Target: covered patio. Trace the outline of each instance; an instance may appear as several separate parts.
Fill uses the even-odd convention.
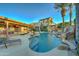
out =
[[[13,20],[2,16],[0,16],[0,41],[2,46],[4,42],[5,43],[5,47],[7,48],[7,45],[6,44],[12,42],[17,42],[17,41],[21,42],[21,40],[17,38],[12,38],[10,37],[17,36],[23,34],[27,34],[29,30],[29,29],[31,26],[31,25],[19,22]],[[12,40],[14,41],[11,41]],[[2,44],[2,42],[3,42],[3,43]],[[11,43],[11,44],[12,44],[13,43]]]

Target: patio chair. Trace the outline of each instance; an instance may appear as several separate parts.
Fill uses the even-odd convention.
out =
[[[4,47],[4,46],[7,48],[7,47],[6,46],[9,46],[20,44],[21,44],[21,39],[12,40],[8,40],[4,41],[2,38],[0,42],[0,47]],[[5,44],[7,45],[5,46],[4,43]]]

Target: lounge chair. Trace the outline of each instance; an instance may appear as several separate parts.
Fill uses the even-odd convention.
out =
[[[7,40],[5,41],[1,39],[0,43],[0,47],[6,46],[4,45],[6,42],[7,47],[8,46],[14,45],[21,44],[21,40],[19,39],[11,40]]]

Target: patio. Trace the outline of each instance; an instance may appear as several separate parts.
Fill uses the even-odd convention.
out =
[[[56,48],[51,50],[51,51],[44,53],[39,53],[32,51],[29,47],[29,41],[30,35],[28,34],[25,35],[19,35],[11,37],[11,39],[17,39],[15,38],[20,39],[21,39],[21,44],[14,45],[10,46],[7,47],[9,48],[7,48],[4,47],[0,48],[0,55],[3,56],[37,56],[35,55],[40,56],[47,56],[45,55],[50,56],[70,56],[68,55],[72,56],[75,56],[75,54],[70,51],[69,51],[66,49],[63,50],[58,48],[61,46],[65,46],[66,45],[62,44],[58,47],[56,47]]]

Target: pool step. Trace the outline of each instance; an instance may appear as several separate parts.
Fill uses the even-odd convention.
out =
[[[40,44],[37,44],[32,47],[30,48],[33,49],[34,51],[38,50],[38,45]]]
[[[30,48],[34,50],[34,51],[38,50],[38,46],[39,42],[38,37],[33,37],[36,39],[31,39],[30,42]]]

